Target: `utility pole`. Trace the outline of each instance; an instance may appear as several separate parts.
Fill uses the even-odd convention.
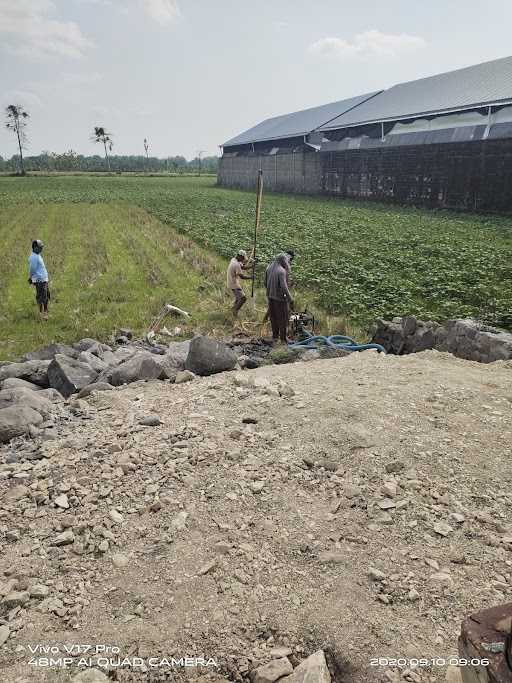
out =
[[[144,140],[144,147],[146,155],[147,162],[146,165],[146,171],[148,170],[149,164],[149,158],[148,153],[149,147],[149,143],[146,137]]]
[[[198,173],[199,177],[201,175],[202,165],[202,156],[205,152],[205,150],[200,150],[197,152],[198,162]]]

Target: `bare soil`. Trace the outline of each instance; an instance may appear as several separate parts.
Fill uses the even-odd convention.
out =
[[[456,656],[460,621],[471,612],[512,599],[512,539],[511,524],[512,362],[480,364],[429,351],[399,358],[366,352],[338,359],[266,367],[173,385],[157,381],[91,395],[86,401],[70,401],[70,419],[61,437],[38,446],[28,443],[0,448],[0,584],[22,592],[38,584],[48,588],[48,599],[33,596],[18,609],[0,602],[0,616],[11,634],[0,650],[0,679],[9,683],[70,681],[78,670],[30,664],[35,646],[56,644],[64,658],[63,643],[118,646],[120,657],[142,657],[148,670],[130,673],[111,668],[112,681],[170,681],[170,668],[149,668],[148,658],[212,657],[218,665],[174,671],[172,675],[243,680],[253,668],[269,660],[272,647],[290,646],[294,665],[319,648],[326,649],[335,679],[357,683],[404,678],[414,683],[444,678],[446,667],[401,668],[371,666],[371,658],[428,658]],[[55,547],[56,537],[66,529],[73,532],[73,543]],[[161,425],[142,426],[139,419],[158,414]],[[13,501],[13,488],[27,486],[26,494]],[[70,509],[60,509],[54,499],[66,496]],[[37,447],[44,459],[29,460]]]

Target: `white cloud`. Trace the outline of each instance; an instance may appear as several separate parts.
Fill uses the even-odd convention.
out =
[[[356,58],[369,59],[373,58],[396,57],[424,47],[428,44],[422,37],[405,34],[387,34],[374,29],[355,35],[351,41],[335,37],[326,37],[311,44],[308,48],[309,53],[316,56],[341,60]]]
[[[143,6],[146,12],[152,19],[161,24],[166,24],[170,23],[176,19],[181,15],[180,9],[177,0],[142,0]]]
[[[37,59],[50,56],[79,58],[83,56],[85,51],[93,45],[82,33],[77,23],[70,21],[66,22],[52,18],[56,11],[55,3],[51,0],[0,0],[0,44],[10,52],[26,57]]]

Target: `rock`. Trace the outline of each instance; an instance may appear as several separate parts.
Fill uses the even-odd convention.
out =
[[[89,351],[84,351],[79,354],[78,359],[79,361],[88,365],[99,374],[108,368],[108,364],[98,357]]]
[[[140,353],[122,363],[110,372],[109,383],[115,386],[119,386],[141,380],[149,380],[161,378],[162,373],[162,367],[151,353]]]
[[[36,584],[31,587],[29,591],[32,598],[41,599],[47,598],[51,590],[47,586],[40,584]]]
[[[273,683],[281,678],[290,674],[293,672],[293,668],[287,657],[275,659],[264,665],[257,668],[254,672],[252,679],[253,683]]]
[[[416,589],[412,589],[408,592],[408,596],[407,596],[409,601],[414,602],[418,601],[420,599],[420,595],[418,591]]]
[[[385,497],[390,498],[395,498],[397,494],[397,486],[395,482],[386,482],[381,488],[381,492]]]
[[[360,495],[361,495],[361,491],[360,487],[350,484],[348,484],[344,487],[343,492],[344,494],[347,499],[352,499]]]
[[[0,626],[0,647],[6,642],[10,635],[10,630],[8,626],[7,625],[4,625]]]
[[[50,386],[58,390],[66,398],[77,392],[95,380],[98,373],[88,365],[82,362],[61,354],[57,354],[51,363],[48,369],[48,378]]]
[[[433,528],[436,534],[437,534],[444,537],[448,536],[454,530],[449,525],[443,522],[439,522],[435,524]]]
[[[158,426],[162,424],[163,424],[159,416],[155,414],[151,414],[139,419],[138,423],[143,426]]]
[[[96,382],[89,384],[79,391],[76,398],[85,398],[89,396],[92,392],[97,391],[97,392],[110,391],[114,389],[112,385],[106,382]]]
[[[70,507],[67,495],[66,494],[62,494],[60,495],[54,499],[56,506],[62,509],[67,509]]]
[[[15,378],[22,379],[32,384],[38,385],[43,388],[48,388],[48,368],[51,361],[39,361],[35,360],[21,363],[12,363],[0,367],[0,383],[9,378]]]
[[[51,344],[28,353],[24,355],[22,360],[26,361],[35,360],[46,360],[50,361],[54,359],[57,354],[65,355],[75,359],[78,357],[78,351],[70,346],[56,343]]]
[[[2,604],[9,608],[26,605],[30,598],[30,593],[27,591],[13,591],[5,596],[2,601]]]
[[[85,338],[78,341],[77,343],[73,344],[73,348],[78,352],[87,351],[96,344],[98,344],[98,341],[91,338]]]
[[[28,496],[30,492],[26,486],[19,484],[21,485],[14,486],[8,489],[3,494],[1,499],[5,502],[15,502],[23,498]]]
[[[395,460],[385,465],[385,471],[388,473],[394,473],[399,472],[405,469],[405,465],[402,461],[398,460]]]
[[[170,343],[166,352],[158,361],[166,375],[171,378],[175,376],[178,372],[185,370],[186,361],[190,348],[190,339],[182,342],[174,342]]]
[[[265,481],[255,481],[251,483],[250,487],[252,492],[256,494],[257,494],[261,493],[265,485]]]
[[[117,553],[112,556],[112,561],[113,565],[117,568],[125,568],[129,563],[129,558],[125,555],[121,553]]]
[[[188,517],[188,513],[184,511],[179,511],[171,521],[170,526],[172,530],[177,531],[181,531],[186,528],[186,524]]]
[[[53,388],[49,388],[47,389],[41,389],[37,394],[37,396],[48,400],[53,403],[60,403],[66,401],[60,392]]]
[[[444,585],[452,585],[453,581],[452,577],[448,574],[444,572],[439,572],[430,576],[429,579],[431,582]]]
[[[272,659],[279,659],[287,657],[292,654],[292,649],[287,647],[275,647],[270,650],[270,655]]]
[[[198,574],[199,576],[208,574],[209,573],[213,571],[217,566],[217,560],[215,559],[210,561],[205,564],[199,569]]]
[[[25,380],[14,377],[10,377],[5,379],[1,385],[1,390],[23,388],[33,391],[42,391],[42,387],[31,383]]]
[[[121,336],[126,337],[130,341],[133,337],[133,331],[129,328],[120,328],[117,333],[117,336]]]
[[[321,649],[313,654],[296,667],[292,674],[281,679],[280,683],[331,683],[331,678],[324,652]]]
[[[319,554],[318,559],[322,564],[345,564],[347,560],[346,555],[340,552],[330,551],[324,551]]]
[[[208,337],[202,336],[197,336],[190,342],[190,346],[185,365],[185,368],[197,375],[206,376],[225,371],[231,370],[235,368],[237,363],[237,356],[229,347],[222,343]]]
[[[381,500],[380,499],[377,504],[379,508],[383,510],[387,510],[396,508],[396,503],[392,500],[388,498]]]
[[[14,406],[0,409],[0,443],[6,442],[15,437],[28,433],[31,426],[38,426],[43,422],[43,418],[40,413],[29,407],[21,405]]]
[[[70,528],[55,537],[51,545],[59,547],[62,546],[73,544],[75,539],[74,533]]]
[[[368,575],[373,581],[380,582],[386,579],[386,574],[383,572],[379,570],[374,568],[370,568],[368,571]]]
[[[185,371],[180,371],[176,374],[175,383],[178,384],[184,383],[192,380],[196,378],[196,375],[192,372],[188,370],[183,370]]]
[[[0,410],[8,407],[21,405],[34,410],[39,413],[44,417],[48,417],[55,408],[52,404],[43,394],[43,390],[37,392],[21,387],[9,389],[2,389],[0,392]]]
[[[462,524],[465,520],[465,516],[463,514],[457,513],[451,513],[449,516],[449,520],[454,522],[458,524]]]
[[[55,613],[60,616],[64,616],[67,610],[65,609],[62,601],[58,598],[53,597],[49,597],[39,602],[38,610],[43,613],[47,612],[50,613]]]
[[[114,508],[113,508],[109,511],[109,515],[112,520],[113,521],[117,524],[121,524],[124,520],[124,517]]]
[[[285,346],[281,346],[272,350],[268,356],[268,361],[274,364],[281,364],[294,363],[300,358],[302,351],[295,349],[291,349]]]
[[[111,679],[108,678],[106,674],[101,671],[97,669],[88,669],[78,674],[73,678],[71,683],[110,683]]]

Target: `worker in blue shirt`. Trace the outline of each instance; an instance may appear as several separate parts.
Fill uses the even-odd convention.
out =
[[[48,273],[41,255],[44,246],[42,240],[34,240],[32,243],[32,252],[29,258],[29,284],[36,286],[36,301],[39,306],[39,312],[43,319],[48,320],[48,303],[50,299],[50,293],[48,283]]]

